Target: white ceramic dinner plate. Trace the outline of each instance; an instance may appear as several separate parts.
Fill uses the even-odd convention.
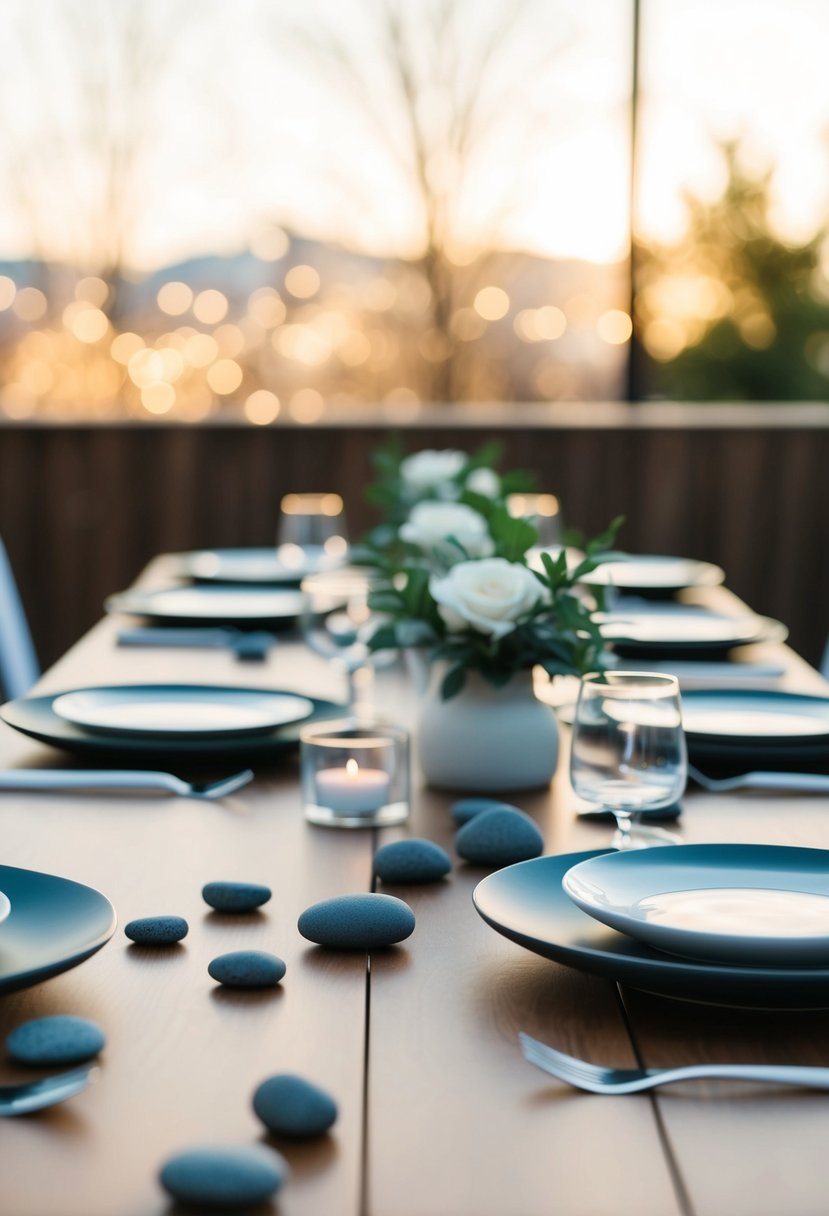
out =
[[[108,612],[123,612],[149,619],[176,623],[273,626],[288,624],[300,615],[304,600],[302,593],[294,588],[239,587],[218,585],[195,585],[152,591],[129,591],[110,597],[105,605]]]
[[[11,903],[8,897],[4,892],[0,891],[0,923],[6,920],[11,911]]]
[[[752,744],[761,748],[772,742],[779,741],[784,744],[809,743],[829,740],[829,698],[790,693],[774,690],[698,690],[686,693],[683,698],[683,726],[690,739],[726,743]]]
[[[785,627],[778,622],[752,614],[734,617],[717,614],[700,609],[672,605],[664,608],[625,610],[603,613],[599,619],[603,638],[621,649],[640,652],[667,650],[719,650],[761,641],[783,641],[788,633]]]
[[[602,923],[668,953],[701,960],[745,965],[804,966],[829,963],[829,854],[826,850],[764,845],[714,844],[670,846],[609,854],[579,863],[565,873],[561,883],[568,896],[584,911]]]
[[[308,575],[339,568],[347,559],[347,549],[340,554],[327,552],[323,546],[302,546],[287,544],[277,547],[204,550],[180,554],[179,567],[182,574],[199,582],[223,584],[297,584]]]
[[[627,591],[657,591],[668,592],[690,587],[713,586],[721,584],[724,579],[724,570],[710,563],[672,556],[614,554],[611,559],[602,562],[591,572],[583,576],[581,581],[590,586],[612,587]]]
[[[286,724],[300,721],[310,716],[314,705],[306,698],[284,693],[228,688],[210,688],[179,686],[149,686],[105,687],[72,691],[57,697],[52,706],[54,713],[63,719],[85,729],[106,734],[198,738],[267,732]]]

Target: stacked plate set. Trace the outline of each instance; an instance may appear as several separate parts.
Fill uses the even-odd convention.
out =
[[[474,903],[482,918],[505,937],[544,957],[654,994],[706,1003],[764,1009],[829,1008],[829,851],[771,845],[707,844],[544,857],[505,868],[486,877],[474,891]]]

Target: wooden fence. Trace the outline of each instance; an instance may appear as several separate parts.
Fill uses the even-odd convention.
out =
[[[289,491],[322,490],[343,494],[352,536],[373,520],[362,493],[371,475],[371,452],[398,428],[407,448],[459,446],[470,451],[494,436],[503,443],[503,465],[534,469],[541,488],[558,494],[567,524],[597,532],[617,513],[627,517],[619,544],[632,551],[686,555],[711,560],[726,568],[728,585],[755,608],[788,624],[793,645],[811,661],[819,660],[829,626],[829,408],[818,406],[581,406],[429,409],[413,417],[377,409],[346,417],[327,415],[312,426],[279,423],[268,428],[234,425],[4,425],[0,431],[0,532],[11,555],[42,663],[51,662],[98,618],[105,595],[128,585],[154,553],[198,547],[272,544],[280,498]]]

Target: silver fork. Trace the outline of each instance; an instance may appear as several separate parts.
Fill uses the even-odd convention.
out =
[[[701,772],[693,766],[688,765],[688,775],[698,784],[711,792],[726,792],[742,788],[772,789],[796,792],[815,792],[829,794],[829,775],[812,773],[760,771],[748,772],[731,777],[721,778],[713,778]]]
[[[12,1116],[30,1113],[49,1107],[70,1098],[83,1090],[96,1077],[99,1070],[94,1066],[88,1066],[41,1078],[35,1081],[8,1085],[0,1085],[0,1116]]]
[[[621,1069],[598,1066],[562,1053],[520,1031],[519,1038],[524,1057],[539,1068],[576,1088],[599,1094],[629,1094],[684,1080],[715,1078],[777,1084],[794,1087],[829,1089],[829,1068],[789,1065],[707,1064],[656,1069]]]
[[[168,792],[176,795],[212,800],[219,799],[247,785],[254,777],[253,771],[248,769],[211,783],[201,784],[187,782],[170,773],[151,771],[103,770],[11,769],[0,772],[0,791],[59,792],[94,791],[149,793]]]

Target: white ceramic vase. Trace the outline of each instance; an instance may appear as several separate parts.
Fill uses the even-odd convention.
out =
[[[535,698],[531,671],[518,671],[504,687],[496,688],[475,671],[469,671],[462,691],[448,700],[442,700],[440,688],[448,667],[444,661],[433,664],[427,690],[421,702],[417,738],[420,766],[430,785],[457,791],[490,793],[543,787],[551,780],[557,764],[559,745],[558,725],[552,708]]]

